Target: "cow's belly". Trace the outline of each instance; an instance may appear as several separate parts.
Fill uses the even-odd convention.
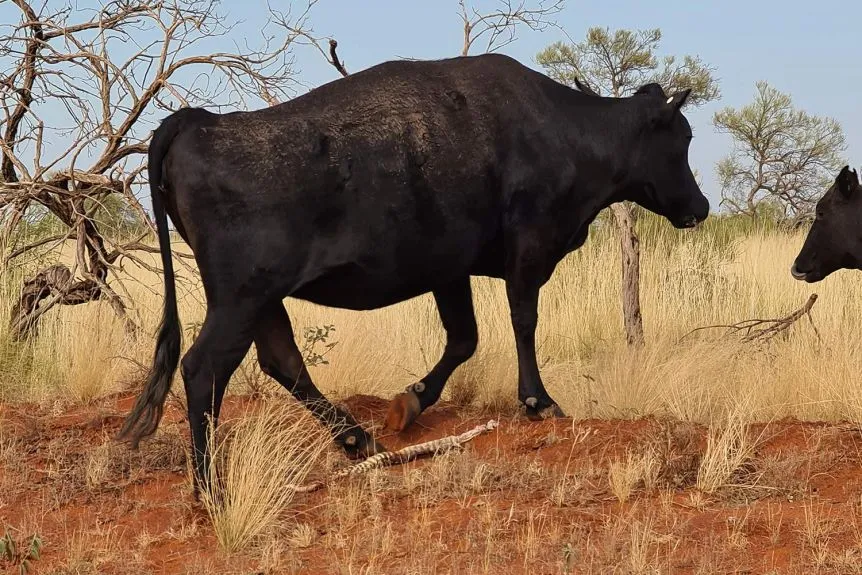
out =
[[[344,235],[353,241],[321,239],[306,253],[302,272],[289,295],[322,305],[359,310],[370,310],[395,304],[469,277],[485,250],[488,234],[481,226],[466,222],[451,222],[446,234],[424,234],[413,225],[387,227],[374,233],[356,230]]]
[[[320,305],[355,310],[372,310],[396,304],[431,291],[459,278],[469,276],[469,270],[466,266],[460,269],[450,269],[445,272],[437,270],[397,270],[385,271],[368,269],[356,264],[345,264],[328,270],[314,279],[305,283],[290,294],[290,296]]]

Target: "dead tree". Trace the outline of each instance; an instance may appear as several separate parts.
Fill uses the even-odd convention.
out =
[[[264,31],[262,47],[258,50],[213,53],[200,44],[215,38],[227,38],[234,29],[216,10],[215,0],[105,0],[100,9],[75,9],[74,3],[44,2],[34,5],[25,0],[14,0],[13,5],[0,6],[0,13],[19,16],[18,22],[0,25],[0,237],[6,266],[14,265],[17,257],[51,244],[55,249],[73,241],[76,247],[72,270],[59,262],[38,272],[25,282],[11,319],[11,329],[19,338],[31,333],[37,319],[52,307],[106,300],[132,333],[137,327],[128,312],[130,302],[117,272],[122,258],[158,272],[139,257],[141,252],[159,252],[142,241],[154,227],[137,196],[146,191],[145,168],[148,139],[160,119],[181,106],[205,106],[216,111],[276,103],[288,97],[294,85],[290,49],[315,0],[310,1],[298,18],[281,17],[278,39]],[[137,238],[118,238],[95,216],[110,198],[117,199],[142,222],[145,234]],[[24,231],[36,211],[53,217],[66,232],[48,237],[34,237]]]
[[[535,31],[541,31],[558,25],[549,17],[563,10],[566,0],[520,0],[516,3],[511,0],[498,0],[496,8],[485,12],[480,11],[469,4],[468,0],[459,0],[459,15],[463,24],[463,41],[461,51],[461,56],[467,56],[477,41],[486,39],[485,52],[495,52],[516,40],[516,30],[525,27]],[[321,44],[320,37],[316,37],[309,27],[300,28],[292,24],[278,12],[271,11],[275,19],[299,40],[316,48],[327,61],[345,78],[348,74],[346,67],[336,54],[337,41],[330,39],[328,53]]]
[[[516,3],[511,0],[499,0],[497,9],[481,12],[473,6],[468,7],[466,0],[459,0],[460,14],[463,24],[463,42],[461,56],[467,56],[476,42],[481,38],[486,38],[485,52],[494,52],[515,41],[517,29],[524,26],[535,31],[541,31],[557,24],[548,17],[561,11],[565,4],[564,0],[537,0],[533,2],[522,0]]]

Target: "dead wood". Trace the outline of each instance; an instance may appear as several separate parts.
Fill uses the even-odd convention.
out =
[[[742,335],[741,342],[756,342],[761,343],[769,341],[780,335],[786,336],[787,330],[803,317],[807,318],[818,339],[821,340],[820,333],[813,321],[811,310],[818,297],[817,293],[811,294],[803,306],[786,316],[775,319],[750,319],[727,325],[714,325],[698,327],[685,334],[680,340],[681,341],[693,333],[708,329],[727,329],[726,335]]]
[[[334,38],[329,40],[331,63],[337,69],[340,74],[344,77],[348,76],[349,74],[346,69],[343,62],[340,61],[336,52],[337,42]]]
[[[122,284],[119,263],[123,258],[156,273],[161,270],[144,262],[134,252],[159,252],[141,241],[155,229],[136,194],[147,193],[146,155],[155,120],[183,106],[204,106],[218,111],[257,106],[251,98],[272,105],[290,97],[295,82],[290,52],[293,41],[301,34],[314,0],[296,18],[278,14],[269,20],[286,34],[264,34],[262,49],[202,54],[196,47],[208,39],[226,36],[234,26],[218,13],[216,3],[198,0],[145,0],[110,2],[96,11],[77,11],[69,3],[15,0],[20,22],[0,29],[0,240],[5,265],[16,265],[16,258],[53,243],[52,248],[75,242],[75,266],[48,266],[24,281],[10,324],[14,337],[32,337],[38,318],[56,305],[74,305],[104,299],[132,334],[138,329],[128,313],[132,302]],[[65,229],[35,238],[25,227],[51,216]],[[40,112],[52,101],[60,117],[43,118]],[[117,216],[118,230],[105,221],[105,215]],[[207,72],[196,77],[186,73],[197,66]],[[130,243],[127,237],[141,230],[146,232]],[[130,222],[131,231],[118,231]],[[122,47],[135,46],[130,52]]]

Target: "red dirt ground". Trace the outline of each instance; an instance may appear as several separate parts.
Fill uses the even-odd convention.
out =
[[[857,529],[862,501],[862,432],[853,426],[783,421],[750,427],[749,436],[760,439],[754,452],[721,490],[708,495],[695,489],[697,470],[707,445],[707,430],[696,425],[650,418],[635,420],[558,420],[531,422],[514,415],[502,417],[498,429],[475,439],[445,464],[427,459],[385,470],[374,479],[355,479],[293,499],[299,522],[309,527],[302,544],[284,534],[273,547],[227,556],[220,551],[205,513],[192,501],[185,468],[186,424],[176,407],[169,407],[157,435],[135,452],[111,443],[132,398],[125,395],[58,414],[32,405],[0,405],[0,523],[20,542],[36,531],[44,542],[43,555],[31,564],[31,573],[692,573],[862,573],[862,528]],[[465,431],[495,416],[441,404],[422,415],[413,427],[397,436],[377,436],[391,449]],[[608,479],[609,466],[628,452],[641,453],[651,445],[660,461],[652,486],[638,485],[624,504],[615,497]],[[366,425],[383,421],[388,401],[363,395],[345,400],[346,406]],[[88,481],[88,461],[97,449],[108,449],[108,469]],[[229,419],[252,399],[229,397],[222,418]],[[0,568],[17,568],[0,556]],[[422,474],[408,485],[410,469]]]

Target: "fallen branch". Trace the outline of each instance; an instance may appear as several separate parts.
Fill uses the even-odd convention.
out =
[[[811,295],[803,306],[787,316],[777,319],[751,319],[728,325],[712,325],[695,328],[680,338],[680,342],[694,332],[708,329],[723,328],[728,330],[727,335],[743,333],[742,342],[765,342],[770,340],[789,329],[792,325],[804,316],[807,317],[818,339],[822,340],[819,331],[814,323],[810,312],[818,297],[816,293]]]
[[[335,480],[350,476],[366,473],[374,469],[389,465],[402,464],[424,455],[436,455],[460,446],[481,434],[491,431],[499,425],[495,419],[487,422],[459,435],[450,436],[403,448],[397,451],[380,453],[372,456],[357,464],[334,473],[326,482],[316,482],[304,485],[288,485],[287,487],[301,493],[306,493],[318,490]]]

